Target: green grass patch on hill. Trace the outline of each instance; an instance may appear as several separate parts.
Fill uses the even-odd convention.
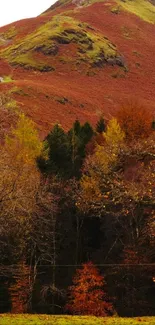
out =
[[[155,24],[155,6],[148,0],[115,0],[116,4],[116,6],[114,6],[111,8],[111,12],[116,14],[120,12],[122,8],[136,15],[145,21]],[[109,2],[106,0],[75,0],[75,4],[78,6],[87,6],[97,2],[105,2],[105,5],[109,5]],[[62,5],[66,4],[72,1],[68,0],[59,0],[59,4]]]
[[[13,82],[13,80],[11,76],[7,75],[5,75],[4,77],[3,75],[3,80],[0,82],[5,83]]]
[[[6,315],[0,315],[0,324],[3,325],[105,325],[141,325],[154,325],[155,323],[155,318],[153,317],[149,317],[129,318],[116,318],[112,317],[110,318],[104,317],[106,318],[100,318],[88,316],[61,316],[39,315],[15,315],[10,314]]]
[[[1,34],[0,35],[1,36],[6,40],[10,40],[14,38],[17,34],[17,28],[16,30],[15,26],[11,26],[7,31]]]
[[[91,65],[101,65],[105,63],[123,65],[121,56],[118,52],[116,46],[109,41],[108,39],[98,32],[91,28],[86,24],[78,21],[68,16],[58,15],[53,17],[53,19],[43,25],[34,32],[21,40],[14,43],[6,48],[1,50],[1,55],[6,59],[13,65],[19,65],[29,69],[29,68],[36,69],[42,71],[48,71],[53,69],[52,65],[48,64],[44,64],[46,60],[42,61],[37,58],[37,53],[41,53],[46,56],[51,57],[57,55],[59,51],[59,47],[66,44],[75,43],[77,46],[77,60],[79,60],[87,62]]]
[[[14,26],[10,27],[10,28],[5,31],[7,32],[1,33],[0,34],[0,46],[7,46],[7,44],[11,43],[11,42],[15,37],[17,35],[17,31],[15,27],[16,26]]]
[[[136,15],[145,21],[151,23],[155,24],[155,6],[150,2],[147,0],[116,0],[117,3],[124,9]]]

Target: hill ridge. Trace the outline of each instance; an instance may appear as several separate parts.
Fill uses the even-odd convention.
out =
[[[133,98],[138,99],[154,113],[155,105],[154,87],[155,83],[155,41],[153,36],[155,32],[155,26],[153,20],[155,16],[155,5],[147,0],[123,1],[119,0],[87,1],[77,7],[76,1],[66,1],[59,1],[41,15],[35,18],[16,22],[0,29],[0,77],[4,78],[0,85],[0,91],[9,97],[10,104],[5,109],[8,115],[21,110],[37,123],[41,136],[45,136],[55,122],[60,122],[65,129],[69,128],[74,120],[78,118],[83,122],[89,119],[91,123],[95,123],[100,115],[111,116],[124,101]],[[149,11],[151,17],[147,17]]]

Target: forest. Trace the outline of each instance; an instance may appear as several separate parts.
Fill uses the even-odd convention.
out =
[[[109,315],[130,316],[155,315],[155,253],[154,249],[155,239],[155,123],[148,107],[143,106],[140,102],[127,101],[123,104],[115,115],[107,120],[104,116],[100,117],[95,127],[88,122],[82,124],[77,119],[69,130],[65,131],[60,124],[55,124],[50,132],[44,140],[40,140],[35,124],[23,114],[19,114],[16,124],[1,143],[0,168],[0,313],[10,312],[15,313],[73,314],[84,315],[90,314],[100,316]]]

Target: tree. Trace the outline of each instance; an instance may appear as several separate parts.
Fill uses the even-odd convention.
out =
[[[125,137],[125,135],[124,131],[122,131],[120,126],[117,120],[118,119],[113,118],[109,121],[106,132],[103,134],[106,141],[106,144],[112,149],[113,153],[113,154],[118,152],[124,141]]]
[[[84,315],[106,316],[113,313],[113,309],[112,304],[108,302],[106,294],[103,288],[105,285],[104,277],[100,275],[98,270],[92,262],[89,262],[82,265],[82,269],[78,269],[73,279],[73,286],[70,287],[69,301],[65,308],[73,314]]]
[[[17,264],[14,273],[13,277],[12,282],[9,288],[9,292],[11,297],[11,312],[14,313],[24,313],[28,311],[28,307],[29,298],[31,294],[31,285],[29,280],[30,278],[30,271],[28,266],[24,263],[20,264]]]
[[[13,128],[11,134],[6,137],[4,145],[1,145],[0,172],[0,208],[4,217],[5,212],[6,214],[14,213],[17,218],[18,213],[17,210],[19,209],[20,218],[22,219],[21,214],[27,212],[25,213],[30,213],[30,210],[33,210],[34,200],[35,194],[39,185],[40,180],[40,176],[36,164],[36,160],[37,156],[42,154],[43,146],[39,138],[33,122],[21,114],[19,117],[16,128]]]
[[[55,302],[56,295],[60,293],[56,285],[56,263],[58,256],[58,241],[59,236],[57,232],[57,218],[59,198],[59,184],[56,178],[52,177],[50,178],[42,179],[36,198],[36,203],[35,210],[32,217],[31,227],[31,231],[30,235],[28,249],[29,247],[29,262],[32,273],[32,286],[36,288],[37,284],[36,283],[39,277],[40,297],[40,306],[45,306],[54,313],[56,303]],[[50,302],[48,306],[48,303],[49,293],[51,296]],[[46,274],[46,277],[43,275]],[[47,309],[43,310],[46,311]]]
[[[154,241],[155,225],[154,221],[155,201],[155,172],[154,133],[148,139],[139,139],[138,143],[133,142],[131,147],[129,141],[115,145],[113,141],[105,141],[101,146],[97,145],[94,154],[86,158],[83,169],[83,174],[80,182],[81,188],[77,197],[77,204],[80,210],[84,212],[87,219],[91,217],[95,217],[100,220],[103,240],[100,250],[100,254],[106,263],[123,263],[127,265],[122,270],[117,267],[109,271],[107,275],[110,283],[114,283],[109,290],[113,290],[111,297],[115,291],[118,298],[116,304],[118,312],[122,311],[122,301],[124,309],[123,315],[137,315],[146,312],[151,314],[153,302],[151,296],[146,300],[147,292],[153,290],[152,275],[153,277],[153,266],[148,267],[136,266],[136,264],[149,263],[154,263]],[[129,269],[128,264],[135,264],[135,266]],[[109,140],[113,138],[108,137]],[[146,268],[148,272],[147,276]]]
[[[43,145],[39,138],[37,130],[33,121],[28,118],[23,114],[20,114],[15,128],[12,128],[12,131],[10,136],[6,136],[6,146],[10,153],[17,154],[16,159],[24,162],[28,164],[35,164],[35,161],[38,155],[39,157],[43,151]]]
[[[118,162],[118,157],[124,145],[124,133],[121,129],[116,119],[110,120],[105,133],[103,133],[104,142],[100,145],[96,144],[96,148],[94,154],[86,158],[83,168],[83,174],[80,182],[81,184],[81,195],[79,195],[79,206],[85,207],[85,211],[90,211],[88,207],[95,209],[97,208],[100,216],[101,214],[101,209],[99,212],[99,206],[102,207],[102,212],[107,210],[107,205],[109,205],[109,201],[108,199],[109,197],[111,202],[113,200],[111,190],[115,188],[113,181],[113,177],[111,173],[116,167]],[[118,194],[116,189],[116,195]],[[81,202],[80,200],[81,196]]]
[[[16,279],[16,284],[13,289],[17,288],[16,297],[20,296],[18,291],[21,290],[20,285],[27,287],[27,279],[23,273],[23,281],[21,284],[22,273],[25,272],[28,252],[27,251],[27,243],[28,243],[31,230],[32,215],[34,211],[36,203],[36,196],[40,182],[40,175],[36,165],[36,159],[38,155],[41,155],[43,146],[39,138],[33,122],[32,122],[22,114],[19,117],[16,127],[12,129],[10,135],[6,137],[4,145],[1,145],[0,170],[0,233],[1,249],[0,247],[1,260],[5,265],[20,264],[25,263],[25,267],[21,268]],[[23,307],[17,301],[13,301],[13,306],[15,306],[17,302],[19,309]]]
[[[106,131],[106,126],[105,121],[103,117],[101,117],[97,123],[96,126],[96,132],[101,133]]]
[[[139,204],[147,206],[148,205],[153,207],[155,203],[153,198],[154,196],[154,170],[155,166],[154,161],[154,133],[145,141],[142,139],[132,145],[132,147],[124,141],[124,134],[120,129],[115,119],[112,119],[104,134],[105,142],[103,145],[96,145],[96,149],[93,155],[87,157],[83,167],[83,174],[80,182],[81,184],[81,195],[79,195],[79,205],[88,211],[93,210],[101,215],[109,212],[110,211],[116,214],[128,214],[136,208]]]
[[[93,135],[93,130],[90,124],[87,122],[83,125],[82,126],[78,120],[76,120],[73,125],[73,127],[69,130],[68,134],[68,138],[70,145],[71,154],[72,166],[72,171],[71,176],[75,176],[77,177],[81,176],[81,169],[83,161],[86,155],[86,146],[92,137]]]
[[[62,177],[67,177],[68,173],[70,169],[71,163],[70,153],[70,149],[67,136],[62,127],[58,124],[56,124],[46,138],[44,143],[45,147],[48,152],[48,158],[49,159],[45,160],[39,157],[38,163],[41,170],[47,174],[57,174],[61,176]]]
[[[154,185],[155,181],[155,173],[154,138],[153,135],[145,141],[141,140],[131,147],[124,144],[124,147],[117,146],[117,153],[110,145],[97,146],[95,153],[86,159],[83,169],[83,175],[80,182],[81,188],[77,197],[77,206],[86,214],[100,218],[104,220],[106,215],[113,220],[113,226],[111,223],[111,228],[115,228],[116,232],[114,242],[120,242],[124,249],[126,246],[138,247],[141,252],[146,255],[152,251],[151,238],[149,238],[150,230],[146,231],[144,237],[144,231],[149,224],[153,232],[153,216],[155,205],[155,189]],[[144,248],[147,242],[147,252]]]
[[[80,171],[85,155],[85,148],[87,144],[91,138],[93,134],[93,129],[87,121],[83,126],[77,119],[74,123],[72,128],[66,133],[60,125],[56,124],[52,130],[47,137],[44,143],[45,147],[48,151],[48,158],[46,161],[39,157],[38,162],[40,169],[47,174],[56,174],[65,179],[68,179],[74,176],[79,178],[81,171]]]
[[[149,110],[149,108],[144,106],[144,105],[137,101],[129,100],[131,101],[126,101],[118,111],[116,116],[121,127],[125,134],[128,141],[132,140],[137,141],[137,139],[143,138],[147,138],[150,134],[152,131],[152,122],[153,118],[151,113]]]

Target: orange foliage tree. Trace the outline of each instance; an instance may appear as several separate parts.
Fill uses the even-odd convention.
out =
[[[150,134],[152,130],[152,124],[153,118],[151,113],[149,110],[149,108],[144,106],[140,103],[138,101],[130,100],[131,101],[126,101],[119,110],[116,117],[122,129],[125,133],[127,141],[128,140],[136,140],[142,138],[147,138]]]
[[[69,301],[65,308],[68,311],[74,314],[85,315],[106,316],[113,313],[113,307],[111,303],[107,299],[106,294],[103,288],[105,284],[104,277],[100,275],[98,269],[94,266],[92,262],[89,262],[82,265],[82,269],[78,269],[73,279],[73,285],[69,288],[70,290]]]
[[[11,298],[11,312],[14,313],[23,313],[27,312],[28,308],[28,303],[29,297],[31,293],[31,286],[29,280],[29,275],[30,277],[29,271],[29,267],[24,263],[20,265],[17,265],[16,267],[16,271],[13,277],[13,282],[10,287],[9,290],[9,291]]]

